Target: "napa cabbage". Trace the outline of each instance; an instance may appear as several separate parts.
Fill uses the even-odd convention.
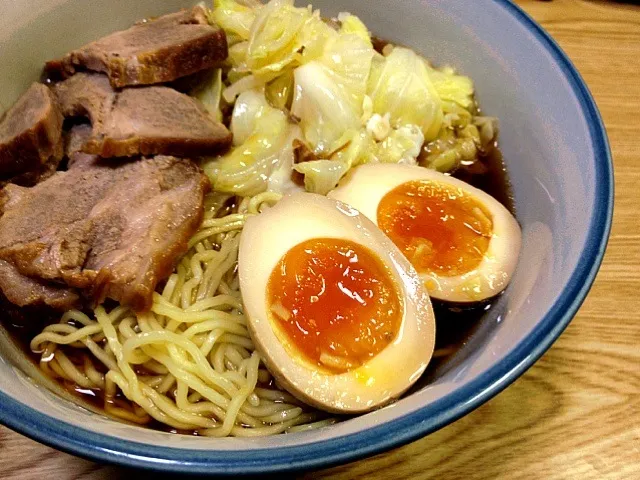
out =
[[[305,190],[309,192],[325,195],[330,191],[335,188],[339,181],[346,173],[350,169],[349,165],[340,161],[322,159],[302,163],[295,165],[294,169],[304,175]]]
[[[393,129],[387,137],[377,145],[375,156],[377,161],[381,163],[398,163],[414,165],[417,164],[417,158],[420,154],[424,141],[424,136],[420,128],[415,125],[403,125],[395,129]]]
[[[233,45],[239,42],[248,40],[250,35],[250,30],[256,18],[256,9],[242,4],[234,0],[213,0],[214,7],[210,14],[210,21],[223,29],[227,37],[227,41],[229,45]]]
[[[203,82],[190,92],[190,95],[199,100],[203,105],[212,118],[219,122],[222,121],[221,101],[223,86],[221,69],[214,69]]]
[[[284,110],[289,110],[292,104],[294,87],[294,77],[293,72],[289,70],[270,82],[265,87],[265,94],[267,99],[272,106]]]
[[[450,67],[444,67],[439,69],[428,68],[429,74],[436,92],[443,103],[443,109],[448,110],[444,106],[451,101],[469,112],[473,107],[474,99],[474,88],[472,80],[468,77],[456,74],[455,70]]]
[[[337,15],[341,25],[340,30],[340,34],[354,34],[360,37],[368,46],[373,47],[369,31],[362,21],[357,16],[344,12]]]
[[[405,125],[395,129],[391,129],[385,137],[378,142],[367,129],[347,132],[343,137],[344,146],[328,158],[294,165],[294,169],[304,175],[305,189],[314,193],[325,194],[336,187],[341,178],[353,167],[367,163],[402,163],[415,165],[424,140],[422,132],[418,126]]]
[[[385,50],[385,56],[375,53],[370,33],[358,17],[343,12],[338,17],[339,23],[326,23],[317,11],[307,8],[295,8],[293,0],[273,0],[264,5],[253,3],[251,7],[233,0],[215,0],[212,18],[231,36],[226,83],[221,95],[229,103],[235,102],[231,125],[234,136],[234,149],[226,155],[208,161],[205,168],[217,190],[244,195],[266,190],[285,191],[292,188],[291,177],[292,169],[303,174],[307,191],[324,194],[333,188],[350,168],[365,163],[417,163],[443,171],[454,169],[462,162],[475,158],[495,132],[494,122],[476,123],[473,83],[469,78],[458,74],[449,67],[435,68],[409,48],[395,47]],[[292,141],[296,137],[309,146],[317,159],[294,165]],[[202,100],[205,105],[214,105],[220,94],[212,83]]]
[[[313,15],[309,8],[296,8],[292,0],[272,0],[257,12],[255,20],[252,25],[248,41],[246,62],[252,74],[266,81],[274,78],[287,68],[297,66],[301,58],[301,52],[304,46],[304,27]]]
[[[274,172],[279,171],[281,177],[283,170],[291,174],[293,162],[293,154],[292,141],[301,135],[298,128],[289,122],[285,113],[269,105],[261,88],[243,92],[238,98],[233,109],[231,128],[234,138],[234,147],[226,154],[207,160],[203,163],[203,168],[216,191],[244,196],[252,196],[267,190],[270,185],[270,178]],[[284,188],[281,182],[271,182],[275,188]]]
[[[309,62],[294,71],[295,89],[291,111],[293,115],[299,119],[305,138],[311,145],[318,156],[327,156],[344,145],[340,140],[346,132],[362,128],[363,103],[365,96],[374,50],[361,36],[354,34],[342,34],[332,31],[324,47],[322,55],[318,59]]]
[[[416,125],[422,129],[425,139],[430,140],[435,138],[440,130],[443,118],[442,102],[430,77],[428,69],[424,59],[408,48],[395,47],[387,57],[377,57],[373,63],[368,85],[368,93],[373,103],[373,112],[382,115],[389,114],[393,126],[398,127],[404,125]]]

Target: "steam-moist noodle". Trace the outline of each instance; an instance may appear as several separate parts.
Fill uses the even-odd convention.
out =
[[[31,350],[41,353],[40,366],[46,373],[88,390],[100,390],[104,396],[104,409],[107,414],[138,424],[148,424],[154,420],[177,430],[193,431],[206,436],[258,436],[318,427],[334,422],[304,406],[289,394],[271,386],[271,376],[264,367],[249,335],[243,310],[236,267],[240,234],[246,219],[278,201],[280,195],[264,193],[251,198],[247,198],[229,212],[224,203],[231,197],[213,194],[208,197],[205,218],[200,229],[190,241],[190,250],[182,259],[161,292],[155,294],[151,312],[138,314],[121,305],[111,309],[101,306],[95,309],[93,318],[77,310],[66,311],[59,323],[48,326],[31,341]],[[118,391],[129,401],[119,398]]]

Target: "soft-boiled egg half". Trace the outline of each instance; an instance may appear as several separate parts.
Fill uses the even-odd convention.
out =
[[[354,168],[328,196],[351,205],[372,220],[400,249],[418,271],[431,297],[440,300],[463,303],[480,301],[493,297],[505,289],[515,269],[521,244],[521,232],[518,223],[508,210],[490,195],[458,179],[423,167],[393,164],[368,164]]]
[[[272,208],[247,220],[241,236],[238,266],[241,290],[250,333],[267,366],[280,385],[306,403],[331,412],[346,413],[364,412],[385,404],[401,395],[421,376],[434,351],[435,321],[429,297],[418,274],[396,246],[366,217],[346,204],[312,193],[298,193],[284,198]]]

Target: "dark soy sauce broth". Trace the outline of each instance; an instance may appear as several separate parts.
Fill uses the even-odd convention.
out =
[[[432,300],[436,323],[436,348],[434,356],[423,377],[430,377],[437,368],[464,346],[480,325],[482,318],[492,307],[498,296],[488,300],[468,305]],[[474,164],[460,167],[451,175],[466,182],[492,196],[502,204],[515,216],[512,190],[508,179],[506,170],[501,153],[496,142],[489,151],[484,154],[480,154],[478,159]]]

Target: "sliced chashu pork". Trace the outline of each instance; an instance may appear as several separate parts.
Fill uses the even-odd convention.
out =
[[[197,6],[193,8],[166,15],[147,21],[140,22],[127,30],[116,32],[69,53],[61,60],[49,62],[46,67],[50,74],[64,77],[72,75],[79,70],[87,70],[106,73],[114,87],[163,83],[215,66],[227,58],[228,51],[226,37],[223,30],[208,23],[205,7]]]
[[[87,142],[91,138],[92,132],[92,127],[88,124],[79,124],[71,127],[65,136],[65,155],[67,158],[67,169],[76,168],[82,168],[94,165],[94,162],[98,161],[99,157],[95,155],[82,153],[82,149]]]
[[[33,185],[42,179],[52,175],[55,171],[62,157],[62,131],[63,117],[55,97],[44,84],[34,83],[4,115],[0,120],[0,186],[10,182],[28,186]]]
[[[100,74],[79,73],[52,87],[60,103],[63,114],[67,117],[86,116],[92,121],[93,133],[81,150],[87,153],[98,155],[104,158],[143,155],[170,155],[188,158],[213,155],[228,147],[232,139],[231,134],[224,125],[214,120],[197,100],[168,87],[160,86],[133,88],[116,91],[112,89],[106,77]]]
[[[0,259],[0,290],[9,302],[19,307],[32,306],[41,306],[50,307],[57,310],[66,310],[80,306],[80,297],[78,293],[75,289],[51,282],[29,277],[21,274],[15,266],[9,262]]]
[[[6,263],[0,264],[0,287],[6,297],[13,301],[26,287],[24,282],[14,284],[7,279],[19,274],[33,281],[32,290],[39,286],[78,289],[96,305],[109,297],[142,312],[150,308],[153,294],[158,282],[168,277],[179,257],[186,252],[189,240],[201,223],[204,196],[209,187],[208,180],[192,161],[172,157],[160,156],[149,159],[140,159],[129,162],[96,160],[91,164],[58,173],[30,189],[8,184],[0,193],[0,203],[4,212],[0,220],[0,261]],[[44,295],[34,296],[33,304],[47,303]],[[46,293],[65,295],[67,291]]]

